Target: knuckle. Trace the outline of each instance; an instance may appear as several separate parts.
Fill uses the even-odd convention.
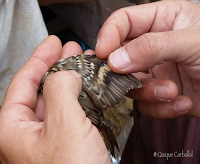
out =
[[[156,56],[158,55],[160,50],[162,49],[161,46],[160,41],[156,35],[157,34],[148,33],[146,34],[144,34],[136,39],[138,39],[136,46],[136,49],[140,56],[144,57],[145,59],[147,58],[151,59],[152,58],[158,57]]]

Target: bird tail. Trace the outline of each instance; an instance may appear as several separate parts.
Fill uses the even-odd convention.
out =
[[[104,127],[100,126],[99,126],[98,128],[103,139],[108,150],[110,150],[110,153],[113,154],[111,155],[115,157],[114,148],[115,146],[118,150],[119,152],[119,148],[115,137],[113,133],[110,128],[111,127],[107,128]]]
[[[82,91],[78,99],[81,106],[85,112],[87,117],[91,120],[92,124],[96,126],[98,129],[100,133],[103,138],[104,141],[107,148],[114,157],[115,157],[114,151],[114,147],[115,147],[119,150],[118,144],[114,135],[112,131],[111,130],[111,125],[110,121],[105,118],[102,110],[97,107],[92,101],[90,97],[86,93]]]

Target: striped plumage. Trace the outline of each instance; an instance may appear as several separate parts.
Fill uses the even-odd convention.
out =
[[[99,130],[103,138],[107,148],[111,153],[114,157],[114,147],[119,148],[116,140],[110,128],[113,125],[107,120],[105,118],[102,111],[103,110],[113,107],[117,104],[120,103],[124,96],[130,89],[134,89],[141,88],[144,86],[137,78],[130,74],[118,74],[111,71],[107,65],[107,60],[101,60],[96,57],[96,55],[77,55],[64,59],[58,60],[56,64],[51,68],[49,70],[45,75],[41,83],[41,87],[42,89],[46,78],[53,73],[64,70],[74,70],[79,73],[83,80],[82,91],[78,99],[80,104],[85,112],[87,116],[91,121]]]

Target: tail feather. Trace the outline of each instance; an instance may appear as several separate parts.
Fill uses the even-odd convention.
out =
[[[115,146],[118,150],[119,151],[120,151],[115,137],[110,128],[98,127],[98,128],[100,131],[100,133],[103,139],[108,150],[110,150],[110,153],[113,154],[111,155],[115,157],[114,148]]]
[[[83,91],[82,91],[79,97],[79,102],[86,114],[86,115],[91,121],[98,129],[99,130],[102,137],[108,150],[112,153],[111,154],[115,157],[114,151],[114,147],[116,147],[119,151],[119,148],[115,137],[111,130],[111,126],[112,126],[109,120],[106,119],[103,114],[103,111],[96,106],[92,101],[90,97]]]

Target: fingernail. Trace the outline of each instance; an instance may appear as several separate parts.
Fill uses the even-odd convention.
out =
[[[178,112],[179,113],[187,113],[188,111],[188,103],[185,101],[179,101],[175,102],[174,106],[174,110]]]
[[[164,86],[157,86],[154,90],[155,97],[159,99],[160,100],[170,102],[171,100],[170,101],[170,96],[168,87]]]
[[[122,70],[128,68],[130,66],[131,62],[127,52],[126,53],[125,49],[121,48],[119,49],[118,49],[112,53],[111,53],[110,57],[110,61],[113,66],[117,68],[122,69]]]
[[[79,78],[80,76],[76,71],[70,70],[69,70],[71,74],[75,75],[74,76]]]

